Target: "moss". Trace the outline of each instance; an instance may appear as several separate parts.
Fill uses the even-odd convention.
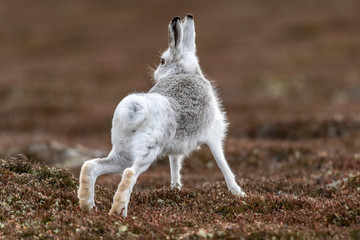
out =
[[[27,173],[31,173],[32,171],[32,162],[30,161],[23,155],[21,154],[14,157],[10,157],[7,161],[3,161],[1,165],[4,169],[8,169],[10,171],[18,174]],[[25,158],[27,159],[27,161],[24,161],[24,157]]]
[[[360,229],[351,229],[350,231],[349,229],[349,234],[352,240],[353,239],[360,239]]]
[[[222,206],[216,207],[215,212],[215,213],[220,214],[226,217],[233,217],[235,213],[239,212],[237,211],[239,210],[233,207],[235,206],[224,205]]]
[[[349,177],[344,183],[342,187],[343,190],[348,190],[358,192],[360,192],[360,174],[357,174],[357,175]]]
[[[36,173],[36,174],[39,180],[43,180],[48,181],[48,183],[54,187],[61,188],[68,188],[72,189],[76,187],[77,186],[77,182],[74,178],[72,173],[63,169],[59,169],[46,167],[40,167]]]

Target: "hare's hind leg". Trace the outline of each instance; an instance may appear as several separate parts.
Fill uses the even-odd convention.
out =
[[[135,150],[135,152],[138,155],[134,157],[134,163],[130,168],[126,168],[123,173],[121,181],[115,194],[113,199],[113,203],[111,209],[109,213],[110,215],[117,214],[122,214],[126,218],[127,214],[128,205],[131,193],[134,186],[139,175],[146,171],[154,160],[155,160],[159,153],[159,147],[141,147]]]
[[[238,184],[236,183],[234,174],[232,172],[226,160],[224,155],[222,146],[221,141],[216,140],[212,140],[207,143],[216,161],[218,166],[223,174],[229,190],[236,196],[245,197],[246,195],[242,190]]]
[[[122,214],[126,218],[127,214],[128,205],[132,191],[137,179],[140,174],[147,170],[151,163],[151,162],[145,165],[139,166],[135,164],[131,167],[124,170],[121,181],[115,194],[113,200],[113,202],[109,215],[120,214]]]
[[[91,209],[95,206],[94,195],[94,188],[95,182],[98,177],[103,174],[110,173],[115,173],[122,172],[123,168],[112,156],[110,153],[109,156],[105,158],[101,158],[89,160],[85,162],[82,166],[80,174],[80,180],[79,178],[80,183],[78,191],[78,196],[80,204],[80,208],[85,211],[89,211]]]
[[[182,155],[169,155],[170,168],[171,174],[171,188],[173,189],[175,188],[180,189],[182,185],[181,182],[181,177],[180,173],[182,160],[184,156]]]

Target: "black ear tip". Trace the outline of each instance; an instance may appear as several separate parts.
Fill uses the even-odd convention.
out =
[[[187,16],[187,18],[192,19],[194,19],[193,15],[188,13]]]
[[[171,23],[173,24],[177,22],[177,21],[181,21],[181,18],[177,16],[178,17],[174,17]]]

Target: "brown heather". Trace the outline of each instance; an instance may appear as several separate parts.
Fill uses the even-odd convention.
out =
[[[52,167],[29,160],[23,155],[1,160],[0,171],[0,230],[0,237],[6,239],[32,238],[45,239],[109,239],[117,237],[136,238],[175,239],[179,238],[192,239],[210,238],[219,239],[237,239],[241,237],[247,239],[325,239],[329,238],[340,239],[358,239],[360,235],[360,175],[350,177],[333,187],[315,183],[304,179],[299,182],[295,179],[241,179],[241,184],[248,193],[248,197],[240,200],[227,192],[223,180],[180,190],[171,190],[167,187],[136,192],[131,197],[129,217],[108,216],[114,191],[97,185],[96,190],[97,209],[85,214],[80,211],[76,194],[78,181],[69,170]]]

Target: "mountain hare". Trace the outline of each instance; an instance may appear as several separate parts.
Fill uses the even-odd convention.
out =
[[[211,84],[203,75],[196,54],[194,21],[192,15],[187,15],[182,22],[179,17],[173,18],[168,27],[168,34],[169,48],[162,55],[160,64],[154,73],[155,85],[148,93],[131,94],[122,100],[115,110],[112,123],[111,136],[113,148],[106,158],[89,160],[83,164],[80,175],[80,186],[78,192],[81,210],[89,210],[94,207],[94,185],[98,176],[107,173],[122,173],[122,179],[114,196],[112,207],[109,214],[122,214],[127,217],[127,210],[130,197],[133,187],[139,175],[148,169],[152,162],[159,156],[169,156],[171,175],[171,188],[181,188],[180,171],[183,158],[204,143],[208,145],[226,181],[228,188],[234,195],[242,197],[246,195],[237,184],[225,158],[222,147],[222,142],[225,136],[227,127],[226,118],[221,109],[221,105]]]

